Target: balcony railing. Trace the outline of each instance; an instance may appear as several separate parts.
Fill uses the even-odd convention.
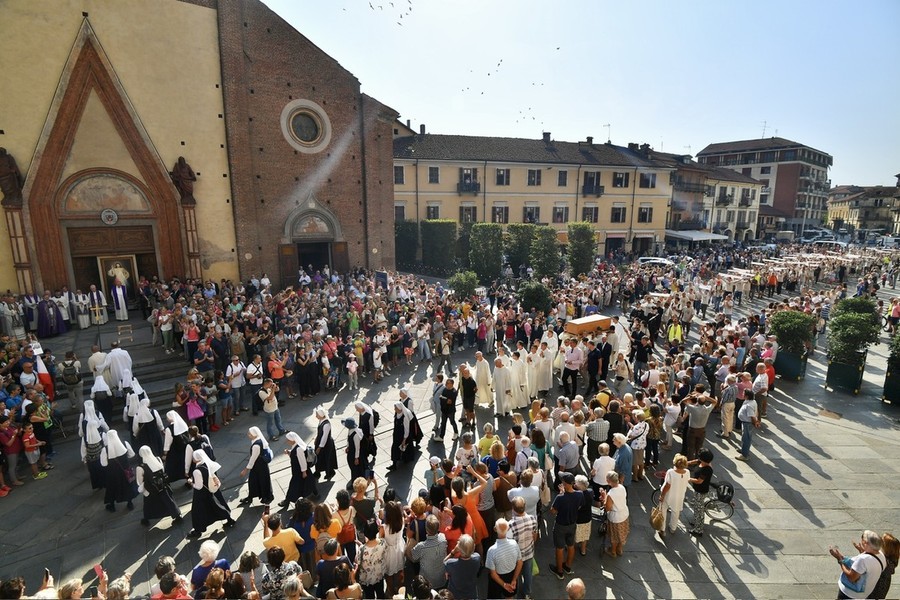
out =
[[[750,229],[752,226],[751,222],[747,220],[738,220],[736,226],[737,229]]]
[[[605,188],[603,185],[589,184],[584,184],[582,190],[582,196],[593,196],[598,197],[604,194]]]
[[[457,185],[457,190],[459,194],[476,194],[480,193],[481,189],[481,184],[478,182],[459,182]]]
[[[684,200],[672,200],[672,210],[683,211],[688,210],[688,202]]]
[[[695,219],[691,220],[683,220],[678,222],[674,224],[674,230],[702,230],[706,228],[706,223],[701,219]]]
[[[767,186],[763,186],[760,190],[760,193],[763,194],[767,194],[771,193],[771,187]]]
[[[714,224],[713,231],[716,232],[720,232],[729,229],[730,226],[728,222],[717,222]]]
[[[692,193],[701,193],[706,194],[711,186],[706,185],[706,184],[676,180],[673,185],[673,186],[676,191],[680,191]]]
[[[733,195],[729,195],[719,196],[716,200],[716,206],[726,206],[731,205],[734,199]]]
[[[748,197],[742,197],[739,202],[740,207],[741,206],[750,206],[752,203],[752,198]]]

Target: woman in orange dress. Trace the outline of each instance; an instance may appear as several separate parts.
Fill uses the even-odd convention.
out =
[[[486,479],[470,466],[466,469],[479,483],[469,490],[465,490],[465,480],[461,477],[454,478],[451,484],[452,493],[451,500],[453,505],[462,505],[465,509],[471,519],[474,526],[474,537],[476,545],[480,546],[482,540],[488,536],[488,531],[485,523],[481,515],[478,510],[478,504],[479,498],[483,490],[487,483]]]

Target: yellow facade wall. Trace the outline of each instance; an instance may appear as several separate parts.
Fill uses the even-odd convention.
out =
[[[492,162],[420,161],[396,160],[394,165],[404,167],[403,184],[395,184],[395,204],[403,206],[407,220],[426,220],[428,204],[440,204],[440,219],[458,220],[460,205],[473,205],[477,208],[477,222],[490,222],[495,203],[505,203],[509,208],[509,223],[521,223],[523,219],[523,206],[540,206],[540,221],[565,232],[568,223],[552,223],[553,207],[565,205],[569,208],[568,222],[582,221],[582,208],[590,204],[598,207],[598,222],[593,224],[597,233],[610,229],[646,232],[652,230],[663,240],[669,202],[672,194],[668,170],[616,167],[565,165],[501,163]],[[460,168],[476,168],[481,189],[478,194],[457,192]],[[599,197],[581,194],[585,171],[600,172],[599,185],[604,186],[604,193]],[[648,223],[638,223],[636,213],[632,221],[632,202],[635,214],[642,204],[652,204],[654,218]],[[628,212],[625,223],[610,224],[611,209],[614,204],[624,203]],[[656,188],[642,188],[637,184],[640,172],[656,173]],[[629,173],[629,187],[613,187],[613,172]],[[510,169],[509,185],[497,185],[497,169]],[[528,185],[528,170],[541,171],[541,186]],[[439,183],[429,183],[429,167],[439,167]],[[568,171],[566,186],[557,185],[560,170]]]
[[[6,0],[0,6],[0,56],[4,56],[4,85],[0,116],[4,131],[0,142],[16,159],[22,172],[26,176],[64,67],[82,23],[84,10],[98,39],[164,166],[170,170],[180,155],[185,157],[199,176],[195,186],[196,208],[204,276],[216,279],[237,277],[236,249],[224,123],[216,10],[171,0]],[[0,220],[0,289],[16,289],[5,220]],[[91,157],[111,150],[109,142],[91,150],[91,139],[78,140],[80,150],[70,171],[88,167],[122,168],[123,158],[116,164],[90,164]],[[89,105],[88,120],[103,116]],[[98,130],[98,138],[108,139],[107,132]]]

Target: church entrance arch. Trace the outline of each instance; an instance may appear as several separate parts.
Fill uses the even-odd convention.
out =
[[[148,192],[141,182],[128,174],[110,169],[92,169],[71,175],[59,188],[56,203],[59,208],[62,243],[68,247],[64,253],[68,275],[75,288],[86,290],[93,283],[109,295],[118,271],[120,281],[126,288],[129,301],[137,302],[137,282],[140,276],[152,277],[160,274],[156,240],[157,220],[148,198]]]
[[[343,273],[349,271],[349,261],[347,244],[344,240],[339,221],[331,211],[318,203],[311,194],[305,202],[295,208],[285,221],[284,242],[280,247],[279,258],[280,275],[283,287],[297,284],[298,271],[302,266],[311,275],[327,265],[333,270]]]

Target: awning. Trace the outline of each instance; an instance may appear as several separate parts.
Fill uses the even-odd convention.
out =
[[[697,230],[672,230],[666,229],[665,232],[666,237],[676,239],[692,241],[712,241],[729,240],[728,236]]]
[[[626,233],[622,232],[607,232],[606,237],[607,239],[616,238],[625,238]]]

